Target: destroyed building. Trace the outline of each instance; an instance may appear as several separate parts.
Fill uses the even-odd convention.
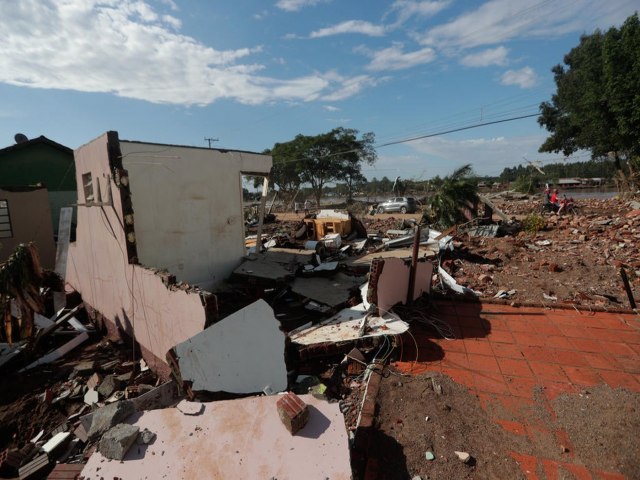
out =
[[[215,310],[215,297],[207,291],[221,282],[238,266],[244,253],[244,228],[242,204],[242,174],[266,176],[273,162],[270,156],[244,151],[200,148],[119,140],[118,132],[108,132],[75,151],[78,191],[78,223],[76,241],[70,244],[66,281],[79,292],[93,317],[113,334],[127,333],[139,343],[144,358],[161,376],[170,374],[165,357],[170,348],[198,333],[210,324]]]

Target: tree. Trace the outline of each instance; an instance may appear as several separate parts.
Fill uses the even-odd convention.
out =
[[[371,164],[375,161],[377,157],[373,146],[375,138],[373,133],[366,133],[358,140],[358,130],[339,127],[328,132],[314,136],[297,135],[293,140],[285,143],[276,144],[269,152],[274,158],[274,164],[271,175],[275,184],[281,189],[291,190],[296,189],[303,183],[308,183],[319,206],[323,190],[327,183],[340,179],[346,182],[350,202],[356,186],[365,179],[361,172],[361,166],[363,162]]]
[[[442,228],[447,228],[456,224],[466,222],[464,211],[465,208],[470,208],[478,202],[477,185],[471,176],[472,172],[471,164],[467,164],[454,171],[450,176],[444,177],[438,191],[433,195],[427,199],[427,211],[423,216],[430,223]]]
[[[581,149],[590,150],[593,158],[605,158],[610,157],[614,160],[623,188],[633,188],[638,181],[637,174],[640,152],[640,65],[640,21],[637,13],[627,19],[619,29],[614,27],[603,33],[598,30],[591,35],[583,35],[578,46],[573,48],[564,58],[565,66],[557,65],[552,69],[557,89],[551,100],[540,105],[540,116],[537,121],[551,133],[539,150],[543,152],[560,152],[568,156]],[[628,174],[623,167],[623,160],[627,160]]]
[[[299,169],[299,160],[304,153],[301,147],[301,143],[295,140],[284,143],[276,143],[271,150],[265,150],[263,153],[273,156],[273,165],[270,174],[270,179],[273,185],[277,186],[282,198],[285,203],[292,201],[301,184]],[[299,135],[296,139],[303,136]]]
[[[346,182],[347,190],[347,203],[351,203],[353,199],[353,194],[356,189],[366,183],[366,179],[361,171],[362,162],[372,165],[378,157],[373,146],[375,141],[375,136],[372,132],[364,133],[359,141],[357,138],[357,130],[351,129],[336,129],[341,148],[345,152],[342,157],[342,165],[341,172]]]

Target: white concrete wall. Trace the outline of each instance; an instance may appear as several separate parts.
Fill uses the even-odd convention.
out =
[[[152,364],[158,359],[164,362],[166,353],[170,348],[200,332],[205,327],[206,315],[199,295],[179,290],[170,290],[164,285],[159,275],[138,265],[128,264],[126,245],[127,241],[122,226],[124,221],[121,198],[110,169],[107,151],[107,134],[74,151],[78,186],[82,184],[82,174],[90,172],[95,186],[100,183],[103,201],[107,201],[107,190],[112,190],[113,207],[78,206],[77,241],[70,244],[66,276],[66,281],[81,294],[84,301],[122,330],[134,336],[141,345],[144,357]],[[84,195],[80,187],[80,203],[84,203]],[[148,352],[156,357],[147,356]]]
[[[138,257],[141,264],[169,270],[177,279],[209,289],[224,280],[238,265],[245,252],[241,177],[242,173],[269,173],[272,163],[271,157],[253,153],[120,141],[124,168],[128,170],[133,204]]]

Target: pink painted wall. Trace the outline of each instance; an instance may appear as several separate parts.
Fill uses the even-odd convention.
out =
[[[46,188],[37,188],[21,191],[0,189],[0,200],[7,200],[10,220],[12,229],[12,237],[0,237],[0,262],[5,261],[20,243],[34,242],[38,250],[42,266],[52,270],[55,266],[56,248],[51,217],[48,192]]]
[[[122,202],[118,188],[113,179],[113,173],[110,169],[107,146],[107,133],[74,151],[75,156],[79,203],[85,203],[82,179],[83,174],[91,172],[94,184],[94,195],[99,182],[102,199],[106,201],[109,196],[107,192],[111,189],[112,206],[78,206],[77,241],[70,244],[66,276],[67,282],[80,293],[86,303],[128,334],[133,334],[142,347],[143,353],[153,354],[157,359],[147,359],[152,365],[158,358],[164,362],[168,349],[200,332],[204,327],[206,319],[205,311],[199,294],[167,288],[159,275],[148,269],[128,262],[126,237],[123,228],[124,223]]]

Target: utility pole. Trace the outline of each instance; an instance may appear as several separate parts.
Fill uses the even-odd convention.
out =
[[[217,138],[211,138],[205,137],[204,140],[208,142],[208,148],[211,149],[212,147],[212,143],[220,140]]]

